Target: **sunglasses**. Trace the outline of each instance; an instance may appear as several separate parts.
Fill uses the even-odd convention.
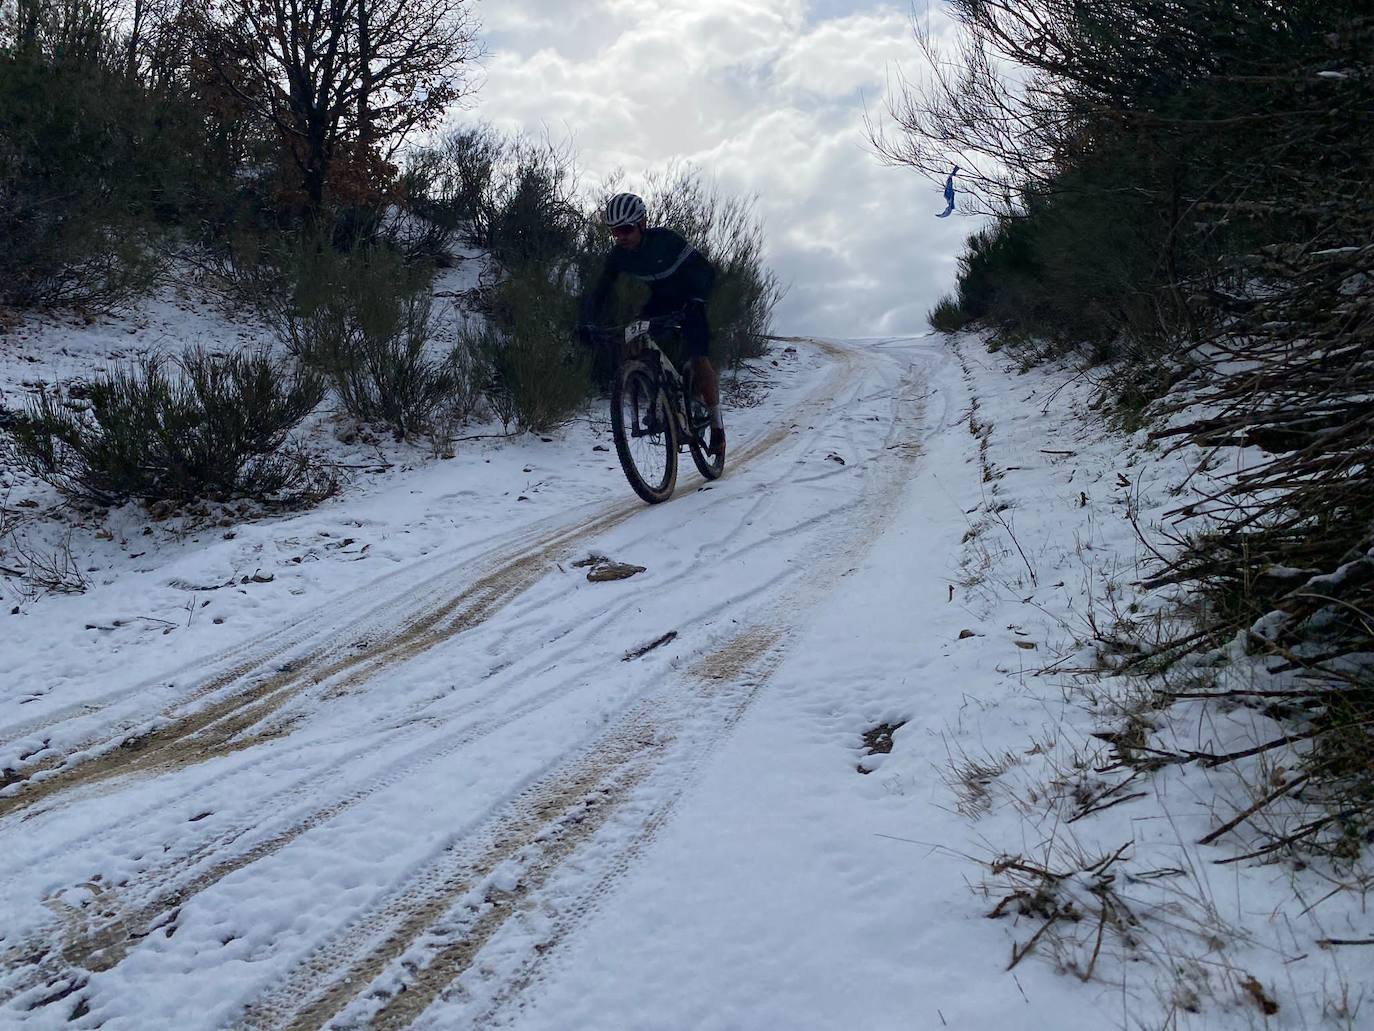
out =
[[[610,226],[609,231],[612,236],[619,237],[629,236],[639,228],[634,225]]]

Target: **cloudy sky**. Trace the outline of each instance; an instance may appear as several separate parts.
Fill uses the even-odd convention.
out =
[[[573,139],[589,181],[621,167],[632,190],[641,173],[675,160],[693,162],[731,193],[757,196],[772,267],[791,288],[776,315],[780,332],[859,336],[925,331],[925,312],[953,285],[954,261],[964,237],[975,226],[969,219],[932,217],[945,206],[938,187],[909,169],[883,167],[864,140],[863,104],[880,113],[890,74],[919,67],[906,5],[857,0],[489,0],[478,5],[487,52],[482,89],[460,120],[485,119],[502,128]],[[937,32],[948,26],[935,0],[921,14]]]

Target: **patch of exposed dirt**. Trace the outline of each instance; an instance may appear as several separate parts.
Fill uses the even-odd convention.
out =
[[[906,725],[906,720],[894,723],[884,723],[874,726],[863,733],[863,740],[867,756],[891,753],[893,746],[893,735],[897,730]],[[874,771],[860,761],[856,768],[861,774],[868,774]]]

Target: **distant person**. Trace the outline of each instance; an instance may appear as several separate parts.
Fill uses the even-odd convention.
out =
[[[711,424],[709,452],[719,456],[725,449],[725,436],[719,401],[718,376],[709,358],[709,328],[705,312],[716,273],[710,262],[678,233],[663,227],[648,228],[644,201],[635,194],[620,193],[610,198],[605,207],[604,222],[615,241],[598,279],[583,301],[583,322],[599,324],[603,319],[615,282],[622,273],[647,284],[651,294],[640,315],[646,319],[681,314],[682,334],[696,390],[709,409]]]

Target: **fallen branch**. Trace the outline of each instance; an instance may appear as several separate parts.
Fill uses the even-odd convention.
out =
[[[1323,816],[1301,827],[1297,831],[1280,837],[1264,847],[1243,855],[1214,860],[1216,865],[1226,865],[1260,857],[1267,855],[1312,836],[1331,822],[1354,814],[1357,810],[1350,810]]]
[[[1014,942],[1012,946],[1012,958],[1006,970],[1009,971],[1015,968],[1019,963],[1032,949],[1036,943],[1052,925],[1060,919],[1057,914],[1049,917],[1019,951]]]
[[[1198,841],[1198,845],[1208,845],[1226,833],[1234,829],[1266,806],[1307,781],[1312,777],[1310,772],[1287,783],[1262,798],[1233,818]]]
[[[454,443],[488,439],[501,439],[514,437],[522,434],[528,431],[524,430],[515,430],[505,432],[485,434],[478,434],[448,439],[448,443]]]
[[[1065,822],[1072,823],[1087,816],[1109,809],[1120,804],[1147,796],[1148,792],[1136,792],[1113,800],[1090,809],[1083,809]]]
[[[1107,908],[1105,904],[1099,910],[1099,920],[1094,947],[1087,968],[1080,978],[1084,983],[1088,982],[1091,978],[1100,954],[1107,917]]]
[[[641,657],[655,649],[673,641],[678,635],[678,631],[674,630],[666,633],[645,645],[627,652],[620,661],[628,662]]]
[[[1032,586],[1038,586],[1038,578],[1010,525],[1004,520],[995,504],[988,509],[991,513],[1007,531],[1028,570]]]
[[[1249,697],[1266,698],[1318,698],[1323,692],[1319,690],[1274,690],[1252,689],[1231,689],[1222,691],[1160,691],[1161,697],[1173,700],[1184,699],[1216,699]]]

